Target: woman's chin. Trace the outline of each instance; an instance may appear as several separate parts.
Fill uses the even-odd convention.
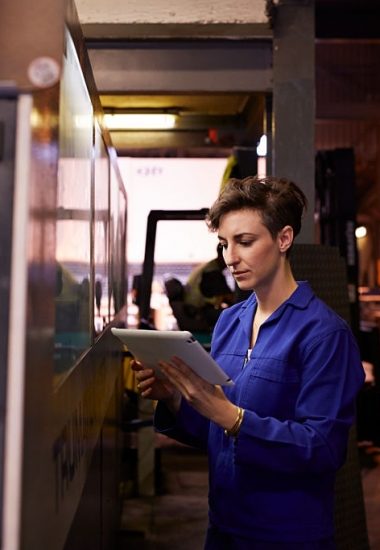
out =
[[[251,291],[253,287],[252,286],[252,285],[245,281],[236,281],[236,283],[239,289],[243,291]]]

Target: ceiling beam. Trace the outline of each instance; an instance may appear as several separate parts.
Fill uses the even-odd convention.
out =
[[[156,0],[152,2],[145,3],[140,0],[106,0],[75,0],[85,37],[92,40],[137,39],[184,39],[243,38],[270,37],[271,33],[268,10],[269,0],[239,0],[238,8],[232,0],[194,0],[190,2],[186,0]]]
[[[204,42],[132,42],[123,45],[123,49],[91,49],[89,53],[98,90],[101,94],[122,91],[126,94],[133,93],[174,93],[205,92],[209,93],[222,92],[257,92],[270,90],[272,85],[272,45],[270,41]]]

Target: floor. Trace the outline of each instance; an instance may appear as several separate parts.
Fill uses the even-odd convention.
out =
[[[207,485],[208,481],[207,464],[207,459],[205,455],[180,445],[174,444],[165,446],[161,452],[161,474],[157,489],[159,494],[152,497],[127,498],[124,502],[122,518],[122,524],[120,550],[202,550],[207,526]]]
[[[169,444],[161,451],[161,474],[158,489],[159,494],[153,497],[127,498],[124,503],[122,519],[122,529],[120,535],[120,550],[199,550],[203,548],[204,536],[207,525],[207,462],[205,456],[185,447]],[[359,450],[370,550],[380,550],[380,448],[363,444]]]

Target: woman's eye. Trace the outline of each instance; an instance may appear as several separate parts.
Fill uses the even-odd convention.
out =
[[[252,241],[240,241],[240,243],[239,244],[244,247],[248,247],[254,242]]]

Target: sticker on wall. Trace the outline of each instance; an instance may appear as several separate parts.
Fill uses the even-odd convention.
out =
[[[31,62],[28,68],[28,75],[29,79],[33,85],[39,88],[46,88],[51,86],[58,82],[60,75],[60,67],[57,61],[50,57],[38,57]]]

